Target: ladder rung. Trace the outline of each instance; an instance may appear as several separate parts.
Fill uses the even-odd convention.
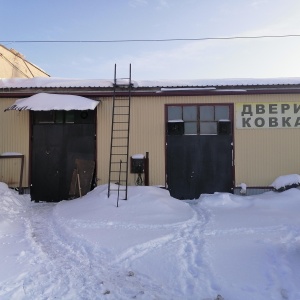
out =
[[[122,149],[127,152],[123,153],[119,153],[112,151],[112,153],[110,154],[115,155],[120,155],[121,156],[129,154],[127,153],[129,152],[125,150],[127,149]],[[118,150],[116,148],[113,149]]]
[[[129,81],[128,83],[117,83],[119,82],[115,83],[114,84],[115,87],[122,86],[130,86],[130,85]],[[128,80],[131,78],[119,78],[119,80]]]
[[[125,191],[124,186],[125,185],[119,185],[123,188],[119,188],[120,191]],[[110,189],[113,191],[118,191],[118,189],[112,188]],[[119,184],[119,181],[114,180],[112,180],[116,182],[116,184]],[[126,182],[124,179],[123,182]]]
[[[111,173],[127,173],[127,171],[122,171],[116,170],[118,171],[114,170],[111,170]]]
[[[113,181],[122,182],[126,182],[126,180],[124,179],[119,179],[121,180],[117,179],[112,179]]]

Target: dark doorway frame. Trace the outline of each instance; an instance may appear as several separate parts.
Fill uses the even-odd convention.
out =
[[[93,160],[96,164],[97,150],[97,144],[96,140],[97,132],[97,110],[80,111],[75,110],[71,111],[46,111],[40,112],[30,111],[30,161],[29,168],[30,190],[33,201],[42,201],[55,202],[68,199],[67,193],[70,187],[70,183],[74,164],[70,161],[74,160],[75,165],[75,158]],[[36,168],[33,164],[37,165],[35,154],[35,145],[34,136],[37,128],[39,129],[42,141],[44,138],[42,132],[49,132],[53,140],[57,137],[60,141],[54,141],[54,145],[50,146],[51,150],[44,149],[43,152],[50,152],[43,157],[51,156],[50,151],[56,151],[60,155],[64,155],[64,159],[59,159],[66,165],[56,174],[61,178],[56,178],[59,185],[64,185],[63,190],[63,196],[47,196],[46,194],[42,197],[38,196],[41,192],[36,193],[35,182],[39,181],[41,185],[49,186],[38,178],[34,173]],[[52,164],[48,161],[48,166],[52,169]],[[49,142],[44,142],[43,148]],[[94,177],[96,178],[96,165]],[[56,175],[52,176],[54,181]],[[60,182],[64,179],[65,183]],[[61,143],[60,147],[57,143]],[[58,173],[66,173],[62,175]],[[67,136],[62,136],[67,133]],[[68,178],[66,181],[66,175]],[[43,159],[42,157],[38,159]],[[52,171],[56,173],[53,169]]]
[[[187,104],[181,103],[177,103],[175,104],[166,104],[165,107],[165,177],[165,185],[168,189],[168,172],[170,171],[168,159],[168,136],[170,135],[186,136],[186,141],[189,141],[195,137],[195,139],[199,138],[203,135],[202,141],[206,135],[206,134],[201,133],[200,125],[201,121],[200,118],[201,108],[214,107],[228,107],[228,115],[227,120],[222,119],[222,120],[215,119],[212,121],[217,123],[213,127],[216,132],[208,134],[208,139],[215,140],[215,138],[209,138],[209,135],[213,136],[224,135],[230,134],[231,140],[231,145],[228,145],[228,140],[226,148],[230,147],[230,150],[228,148],[227,158],[231,151],[231,167],[230,171],[231,175],[231,180],[232,184],[230,188],[227,192],[232,192],[235,185],[235,174],[234,159],[235,155],[234,150],[234,103],[191,103]],[[173,107],[175,112],[181,110],[177,108],[182,108],[183,112],[183,107],[188,108],[185,110],[190,111],[192,107],[197,107],[197,115],[194,116],[195,120],[191,117],[182,113],[182,117],[178,117],[181,115],[175,113],[176,117],[173,116],[174,121],[173,119],[170,123],[168,112],[169,107]],[[197,129],[192,129],[195,132],[188,134],[185,133],[185,123],[189,123],[188,122],[198,124],[193,126]],[[186,130],[190,130],[194,127],[188,125]],[[187,195],[186,199],[190,199],[194,198],[190,195]],[[192,144],[198,144],[199,148],[199,140]],[[227,137],[222,137],[224,146],[224,139]],[[208,121],[209,123],[209,118],[202,123]],[[172,134],[170,130],[174,130]],[[183,199],[186,197],[181,197],[179,198]],[[222,113],[218,115],[221,117]],[[189,119],[187,121],[183,118]],[[184,144],[184,138],[183,141]]]

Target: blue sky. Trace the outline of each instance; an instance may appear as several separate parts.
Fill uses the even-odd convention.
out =
[[[128,75],[128,65],[132,64],[132,79],[191,79],[214,78],[253,78],[276,77],[300,77],[300,37],[278,38],[192,41],[159,42],[103,43],[11,43],[3,41],[65,41],[148,39],[195,38],[300,34],[300,0],[120,0],[14,0],[0,0],[1,8],[0,29],[1,27],[0,42],[9,48],[13,48],[25,55],[26,59],[37,65],[54,77],[77,78],[91,78],[108,79],[113,77],[114,64],[117,63],[118,75],[123,77]]]

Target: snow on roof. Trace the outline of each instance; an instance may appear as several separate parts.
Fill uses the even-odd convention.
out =
[[[284,77],[282,78],[259,78],[257,79],[253,78],[221,79],[177,80],[142,80],[132,81],[134,87],[204,87],[227,86],[248,86],[267,85],[271,86],[280,85],[300,85],[300,77]],[[86,87],[96,87],[98,88],[113,87],[113,80],[105,79],[78,79],[64,78],[48,77],[50,78],[42,77],[36,77],[27,79],[23,78],[0,79],[0,88],[63,88]]]
[[[142,81],[138,81],[138,85],[146,87],[148,86],[173,87],[188,87],[186,86],[195,87],[204,87],[227,86],[242,86],[265,85],[289,85],[300,84],[300,77],[292,78],[287,77],[285,78],[257,78],[259,79],[251,78],[244,78],[212,79],[202,79],[196,80],[198,79],[190,80],[172,80]]]
[[[16,100],[13,105],[5,109],[5,111],[10,110],[29,110],[38,111],[61,110],[94,110],[97,105],[100,102],[93,100],[84,97],[71,95],[50,94],[44,93],[39,93],[27,98]]]
[[[61,88],[82,87],[110,87],[113,85],[113,81],[106,80],[90,79],[74,79],[62,78],[48,77],[50,78],[44,77],[36,77],[27,79],[19,78],[0,79],[0,88],[43,88],[47,87],[52,88],[56,88],[63,87]]]

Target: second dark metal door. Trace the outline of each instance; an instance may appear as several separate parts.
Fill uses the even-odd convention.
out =
[[[183,135],[179,136],[171,135],[167,137],[167,182],[169,191],[172,196],[178,199],[192,199],[199,198],[200,194],[206,193],[223,192],[231,192],[233,184],[232,149],[232,135],[203,135],[199,136],[191,135]]]

